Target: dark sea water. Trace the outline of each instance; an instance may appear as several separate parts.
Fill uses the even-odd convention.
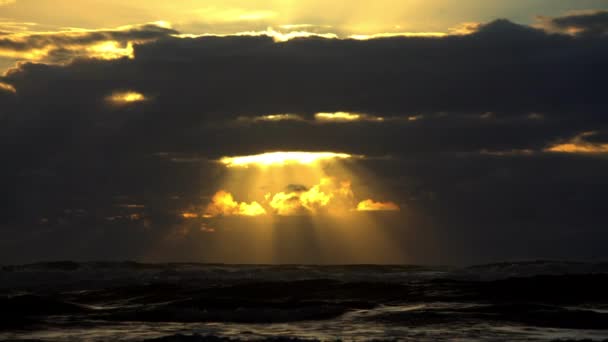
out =
[[[315,266],[293,265],[286,266],[178,264],[100,263],[60,262],[19,266],[4,266],[0,272],[0,340],[29,341],[142,341],[319,340],[478,341],[529,341],[608,340],[608,264],[549,262],[505,263],[463,268],[403,266]]]

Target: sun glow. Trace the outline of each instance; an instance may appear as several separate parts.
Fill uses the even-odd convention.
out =
[[[274,195],[267,193],[266,198],[270,199],[269,204],[275,214],[282,216],[289,216],[307,214],[315,214],[322,210],[327,210],[334,213],[347,211],[354,196],[351,186],[351,182],[347,181],[338,182],[335,178],[323,178],[320,182],[309,189],[304,188],[292,189],[286,192],[280,192]]]
[[[317,113],[314,118],[320,121],[357,121],[361,119],[362,115],[360,114],[344,112],[338,112],[334,113]]]
[[[315,120],[322,123],[325,122],[330,123],[334,122],[339,123],[344,123],[361,121],[372,122],[382,122],[386,119],[382,117],[373,116],[365,114],[345,112],[341,112],[327,113],[323,112],[315,114]]]
[[[311,165],[325,160],[348,159],[353,157],[352,155],[344,153],[324,152],[271,152],[257,155],[230,157],[225,157],[220,160],[220,162],[230,168],[233,167],[239,167],[260,166],[264,167],[273,166],[282,166],[292,164]]]
[[[146,100],[146,97],[142,94],[138,92],[132,91],[128,91],[124,92],[119,92],[115,93],[108,98],[111,102],[118,104],[126,104],[133,103],[142,102]]]
[[[392,202],[377,202],[371,199],[363,200],[357,204],[351,181],[343,181],[330,177],[325,177],[309,188],[303,185],[289,185],[286,191],[265,194],[263,199],[249,203],[235,201],[234,196],[225,190],[220,190],[213,196],[212,201],[208,206],[203,217],[210,218],[221,216],[251,216],[251,217],[268,215],[287,216],[314,216],[322,214],[337,216],[342,216],[354,211],[400,211],[399,206]]]
[[[87,49],[89,57],[103,59],[108,60],[121,58],[123,57],[134,58],[134,53],[133,44],[129,42],[123,47],[119,42],[113,41],[107,41],[88,47]]]
[[[225,157],[220,160],[222,178],[213,190],[207,202],[185,208],[183,212],[198,213],[198,219],[184,221],[184,225],[192,225],[197,230],[203,227],[212,227],[217,234],[213,236],[219,253],[223,253],[224,246],[232,244],[235,235],[243,241],[238,253],[247,253],[249,261],[259,263],[284,263],[303,262],[295,255],[314,255],[316,262],[340,262],[377,263],[389,257],[400,258],[407,253],[399,247],[391,236],[394,232],[389,229],[387,223],[393,224],[402,218],[401,208],[394,202],[386,201],[390,196],[375,177],[358,161],[361,157],[344,153],[326,152],[283,151],[236,157]]]

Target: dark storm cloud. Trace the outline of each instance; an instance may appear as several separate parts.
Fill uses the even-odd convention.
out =
[[[608,53],[604,38],[586,39],[554,34],[500,20],[482,26],[477,33],[468,36],[440,38],[394,38],[365,41],[304,39],[277,44],[267,37],[213,37],[190,39],[167,38],[157,42],[135,46],[135,60],[81,61],[66,67],[27,64],[6,77],[6,81],[14,85],[21,97],[36,98],[25,102],[19,117],[34,115],[57,124],[61,115],[71,126],[82,125],[77,131],[92,130],[105,135],[111,127],[130,137],[135,136],[144,141],[137,146],[149,152],[201,152],[217,157],[226,154],[248,153],[280,146],[287,148],[330,148],[375,154],[420,151],[459,151],[531,148],[538,149],[556,139],[570,137],[582,130],[599,130],[607,124],[604,118],[605,99],[601,85],[608,69],[604,58]],[[422,115],[422,120],[397,124],[393,122],[340,124],[317,127],[301,122],[265,122],[234,128],[231,134],[225,124],[240,117],[293,112],[306,117],[322,112],[350,111],[390,118]],[[154,98],[148,104],[121,109],[108,108],[101,99],[117,89],[134,89]],[[361,145],[357,135],[366,132],[373,144]],[[219,146],[208,143],[211,136],[221,140]],[[530,119],[531,113],[541,113],[542,120]],[[335,139],[336,127],[345,139]],[[58,131],[46,126],[51,134]],[[238,141],[229,134],[239,135]]]
[[[87,209],[94,223],[114,214],[116,198],[146,205],[141,214],[153,223],[146,229],[168,229],[178,222],[179,208],[205,205],[203,198],[215,192],[222,166],[208,161],[226,155],[240,155],[271,150],[331,150],[384,158],[372,158],[358,162],[377,176],[412,214],[407,224],[418,224],[444,244],[446,255],[459,260],[536,256],[579,257],[601,252],[594,245],[583,249],[584,241],[608,241],[607,233],[603,231],[606,158],[601,155],[545,153],[546,148],[590,131],[607,132],[606,99],[603,84],[608,74],[608,45],[604,36],[556,34],[502,20],[482,25],[475,34],[440,38],[389,38],[364,41],[313,39],[299,39],[279,44],[266,37],[165,38],[135,47],[135,58],[106,61],[81,59],[67,65],[22,64],[0,80],[15,87],[16,93],[0,91],[2,155],[1,185],[9,190],[0,213],[7,226],[38,223],[41,218],[55,219],[67,208]],[[314,124],[314,113],[342,111],[383,117],[386,121]],[[135,91],[144,95],[147,101],[116,106],[106,99],[117,91]],[[239,118],[291,112],[309,120],[242,122]],[[575,241],[580,248],[568,250],[568,241]],[[525,241],[536,247],[526,249]]]
[[[578,14],[574,14],[555,18],[544,18],[544,24],[553,29],[560,31],[583,35],[605,35],[608,31],[608,11],[593,11],[591,12],[586,12]]]

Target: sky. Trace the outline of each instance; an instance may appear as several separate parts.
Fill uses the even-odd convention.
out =
[[[234,263],[390,264],[475,264],[507,260],[555,259],[604,261],[608,256],[607,206],[608,128],[605,82],[608,71],[608,0],[511,0],[241,1],[188,1],[0,0],[0,189],[0,265],[55,260],[133,260],[153,262],[182,261]]]

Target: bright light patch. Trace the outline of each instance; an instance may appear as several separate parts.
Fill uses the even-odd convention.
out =
[[[240,203],[235,201],[232,194],[224,191],[218,191],[212,199],[212,203],[208,205],[204,215],[205,218],[210,218],[218,216],[248,216],[252,217],[264,215],[266,214],[266,210],[257,202],[247,203]]]
[[[199,215],[196,213],[188,212],[184,212],[182,213],[181,214],[182,218],[187,219],[194,219],[199,218]]]
[[[392,202],[376,202],[370,199],[368,199],[359,203],[357,207],[357,211],[400,211],[399,206]]]
[[[346,112],[336,112],[332,113],[319,113],[315,114],[315,120],[319,122],[340,122],[344,123],[361,121],[374,122],[381,122],[385,121],[385,118],[363,114]]]
[[[273,115],[268,115],[253,117],[239,117],[237,121],[244,122],[268,122],[291,121],[301,121],[304,119],[296,114],[271,114]]]
[[[163,28],[170,29],[173,27],[171,22],[160,20],[161,21],[156,21],[149,23],[152,25],[154,25]]]
[[[608,153],[608,144],[602,144],[580,143],[566,143],[564,144],[560,144],[550,147],[547,151],[551,152],[566,153],[580,153],[584,154],[587,153],[591,154],[596,153]]]
[[[341,159],[359,157],[330,152],[275,152],[251,156],[227,157],[220,161],[228,167],[224,171],[225,179],[217,183],[215,195],[199,210],[185,209],[181,212],[200,212],[200,220],[183,222],[189,224],[200,223],[202,233],[213,233],[203,228],[216,228],[218,232],[237,229],[253,248],[248,254],[251,260],[267,262],[285,262],[280,251],[286,238],[305,247],[311,241],[318,242],[318,252],[324,255],[338,252],[357,257],[366,262],[383,253],[399,253],[401,249],[394,247],[391,238],[381,229],[377,229],[388,220],[401,219],[399,207],[391,202],[384,202],[390,195],[378,193],[372,184],[377,180],[368,175],[353,162],[341,162]],[[231,245],[225,234],[217,234],[218,246]],[[305,231],[291,227],[307,227]]]
[[[220,162],[229,167],[270,166],[279,166],[293,164],[311,165],[321,161],[341,159],[348,159],[352,157],[351,155],[343,153],[323,152],[273,152],[256,155],[232,157],[225,157],[220,160]]]
[[[7,91],[12,93],[16,93],[16,89],[12,85],[5,83],[0,82],[0,91]]]
[[[102,59],[107,60],[117,59],[123,57],[134,58],[133,44],[130,41],[124,48],[119,42],[113,41],[107,41],[88,47],[87,49],[89,57]]]
[[[109,100],[114,103],[120,104],[124,104],[142,102],[146,100],[146,98],[143,94],[133,91],[127,91],[125,92],[121,92],[115,93],[109,97]]]
[[[281,121],[294,120],[298,120],[302,119],[297,115],[293,114],[278,114],[274,115],[268,115],[260,117],[259,116],[259,120],[264,121]]]
[[[362,119],[364,117],[360,114],[344,112],[336,112],[334,113],[318,113],[315,115],[315,119],[319,121],[357,121]]]

